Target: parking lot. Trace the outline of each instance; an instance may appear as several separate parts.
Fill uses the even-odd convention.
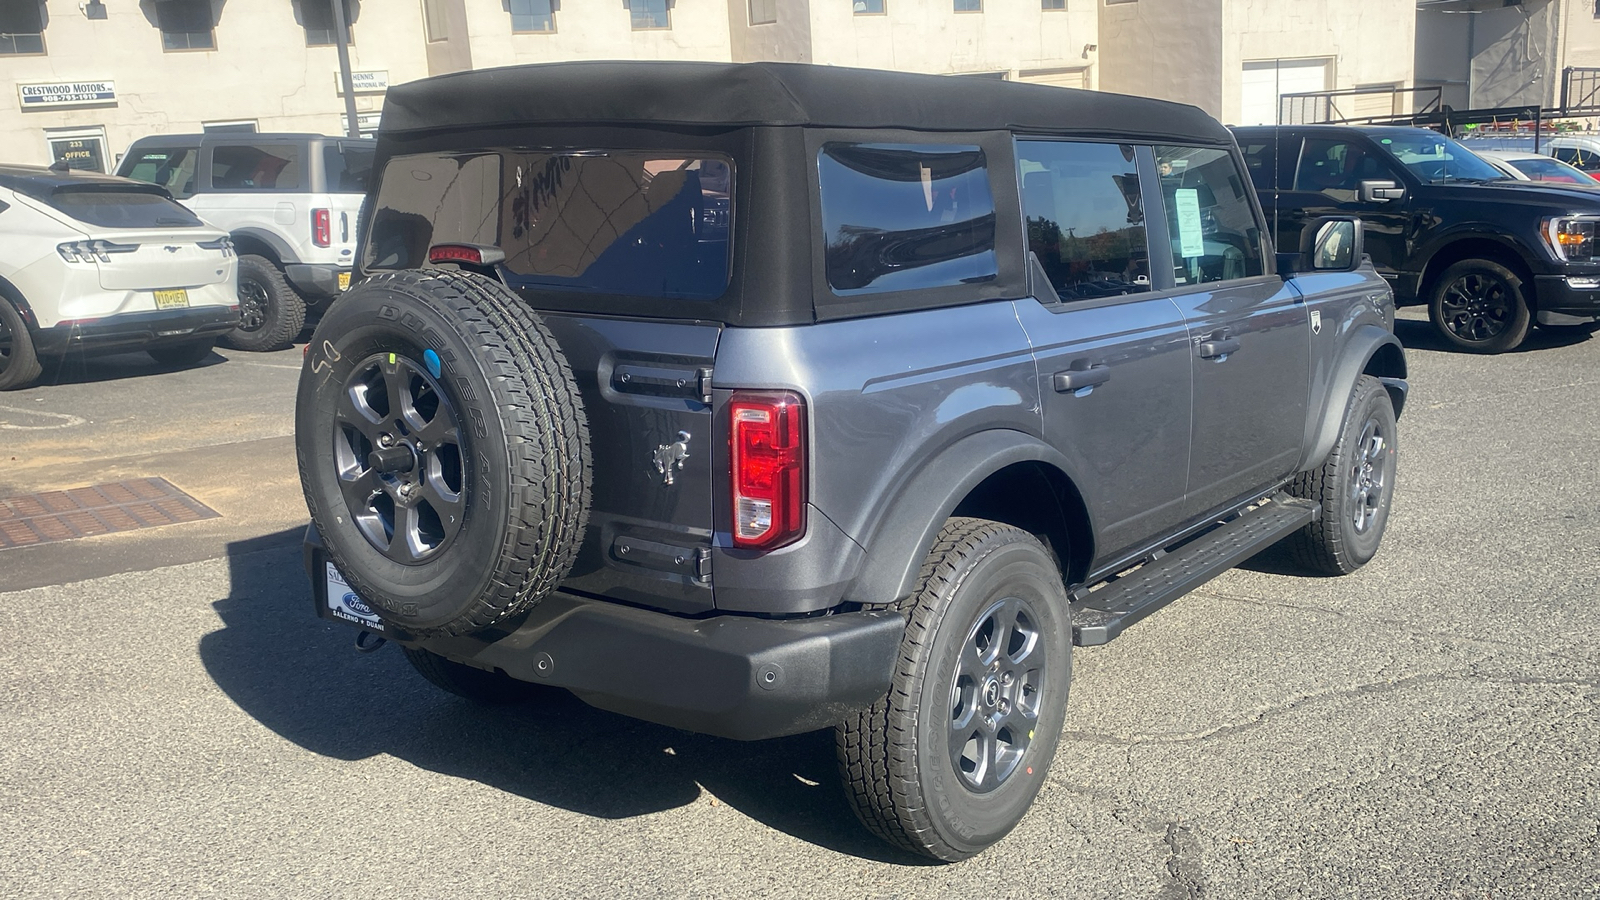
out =
[[[1400,476],[1394,514],[1379,558],[1350,578],[1299,578],[1260,558],[1171,606],[1107,647],[1077,650],[1065,740],[1033,811],[1006,841],[969,862],[936,867],[886,848],[854,821],[836,779],[830,733],[746,745],[650,725],[567,702],[508,710],[483,709],[432,689],[391,649],[357,654],[351,631],[313,617],[298,544],[306,517],[294,463],[292,414],[300,348],[259,355],[220,350],[206,366],[174,372],[135,354],[72,364],[25,390],[0,394],[0,497],[130,479],[163,478],[219,515],[180,524],[0,551],[0,882],[8,896],[695,896],[834,897],[891,896],[1600,898],[1600,480],[1595,463],[1600,417],[1600,338],[1535,334],[1521,351],[1488,358],[1447,352],[1415,310],[1397,328],[1410,353],[1412,395],[1400,424]]]

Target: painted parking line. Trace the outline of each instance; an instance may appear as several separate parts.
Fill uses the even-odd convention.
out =
[[[86,424],[87,419],[69,414],[4,406],[0,406],[0,430],[38,431],[63,429]]]

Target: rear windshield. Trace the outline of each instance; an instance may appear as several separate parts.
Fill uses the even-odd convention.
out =
[[[387,163],[372,216],[365,260],[367,269],[404,269],[422,267],[433,244],[463,243],[498,247],[506,254],[502,269],[510,287],[646,297],[711,300],[723,295],[729,280],[732,164],[726,156],[613,151],[557,152],[506,149],[396,157]]]
[[[372,146],[359,146],[331,143],[324,146],[324,161],[326,189],[331,192],[365,193],[369,181],[374,160],[374,150]]]
[[[201,227],[203,222],[183,206],[163,196],[152,193],[95,189],[62,189],[54,192],[45,201],[55,209],[81,222],[102,227],[132,228],[155,227]]]

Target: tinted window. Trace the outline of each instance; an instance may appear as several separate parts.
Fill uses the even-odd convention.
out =
[[[213,147],[212,188],[219,191],[277,190],[304,190],[303,165],[302,160],[304,147],[292,144],[253,144],[249,145],[217,146]]]
[[[1600,170],[1600,152],[1583,150],[1579,148],[1563,147],[1553,149],[1552,154],[1555,158],[1586,171]]]
[[[1319,192],[1338,202],[1356,202],[1359,198],[1361,180],[1395,180],[1396,176],[1389,167],[1388,161],[1375,153],[1369,153],[1361,143],[1340,139],[1306,138],[1295,180],[1295,190]]]
[[[1390,133],[1385,136],[1375,136],[1374,140],[1392,157],[1419,179],[1427,183],[1494,180],[1506,177],[1480,158],[1453,140],[1433,132],[1419,130],[1413,133]]]
[[[119,174],[132,179],[165,187],[176,196],[186,196],[192,194],[194,189],[194,175],[199,153],[197,148],[154,148],[138,150],[122,163]]]
[[[500,247],[505,253],[504,271],[512,287],[670,298],[714,299],[723,293],[728,281],[732,167],[727,157],[678,157],[636,152],[563,154],[509,151],[397,157],[386,164],[368,239],[367,267],[378,269],[416,268],[425,264],[429,246],[440,243],[467,243]]]
[[[374,149],[370,146],[329,143],[323,148],[326,189],[331,192],[364,193],[368,184],[374,159]]]
[[[149,193],[95,189],[57,190],[47,201],[51,206],[76,220],[96,226],[132,228],[141,227],[199,227],[204,223],[183,206],[163,196]]]
[[[1110,144],[1020,141],[1017,149],[1029,248],[1037,256],[1051,284],[1063,299],[1102,297],[1150,290],[1149,261],[1140,184],[1132,146]]]
[[[837,295],[910,290],[986,281],[996,277],[995,212],[984,152],[977,146],[826,143],[818,156],[827,281]]]
[[[1231,155],[1225,150],[1159,146],[1155,150],[1165,204],[1175,280],[1178,285],[1213,282],[1264,274],[1259,224],[1250,200],[1249,190]]]

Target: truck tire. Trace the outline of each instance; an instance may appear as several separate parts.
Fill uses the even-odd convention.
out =
[[[342,296],[318,325],[302,371],[296,409],[296,449],[305,499],[328,552],[349,583],[385,622],[416,637],[469,634],[528,610],[555,589],[570,569],[587,526],[592,459],[585,413],[568,362],[542,321],[498,281],[464,273],[407,271],[371,277]]]
[[[36,379],[42,370],[30,333],[21,315],[10,301],[0,296],[0,390],[9,390],[25,387]]]
[[[1318,519],[1283,541],[1295,564],[1315,574],[1336,575],[1350,574],[1370,560],[1377,552],[1389,514],[1395,482],[1398,449],[1396,420],[1389,394],[1375,377],[1362,375],[1351,393],[1337,440],[1322,466],[1297,475],[1286,488],[1289,494],[1319,503],[1322,511]]]
[[[877,836],[907,850],[948,862],[968,858],[1001,839],[1019,823],[1045,779],[1063,727],[1070,676],[1072,642],[1068,601],[1061,575],[1049,551],[1031,534],[1000,522],[954,517],[944,525],[921,570],[916,591],[899,605],[908,621],[890,691],[874,705],[836,727],[836,749],[842,779],[857,817]]]
[[[1433,325],[1447,341],[1458,349],[1480,353],[1498,353],[1510,350],[1520,345],[1529,332],[1532,316],[1523,280],[1508,268],[1490,260],[1470,259],[1458,262],[1447,268],[1435,283],[1429,299],[1429,314]]]
[[[272,351],[289,347],[305,324],[306,306],[304,299],[290,287],[283,273],[271,259],[257,255],[241,255],[238,262],[238,295],[240,310],[240,324],[233,330],[223,335],[219,342],[234,349],[256,352]]]
[[[559,689],[517,680],[499,671],[489,672],[453,661],[422,648],[402,647],[405,658],[422,677],[437,687],[447,692],[483,705],[506,705],[524,703],[544,698]]]

